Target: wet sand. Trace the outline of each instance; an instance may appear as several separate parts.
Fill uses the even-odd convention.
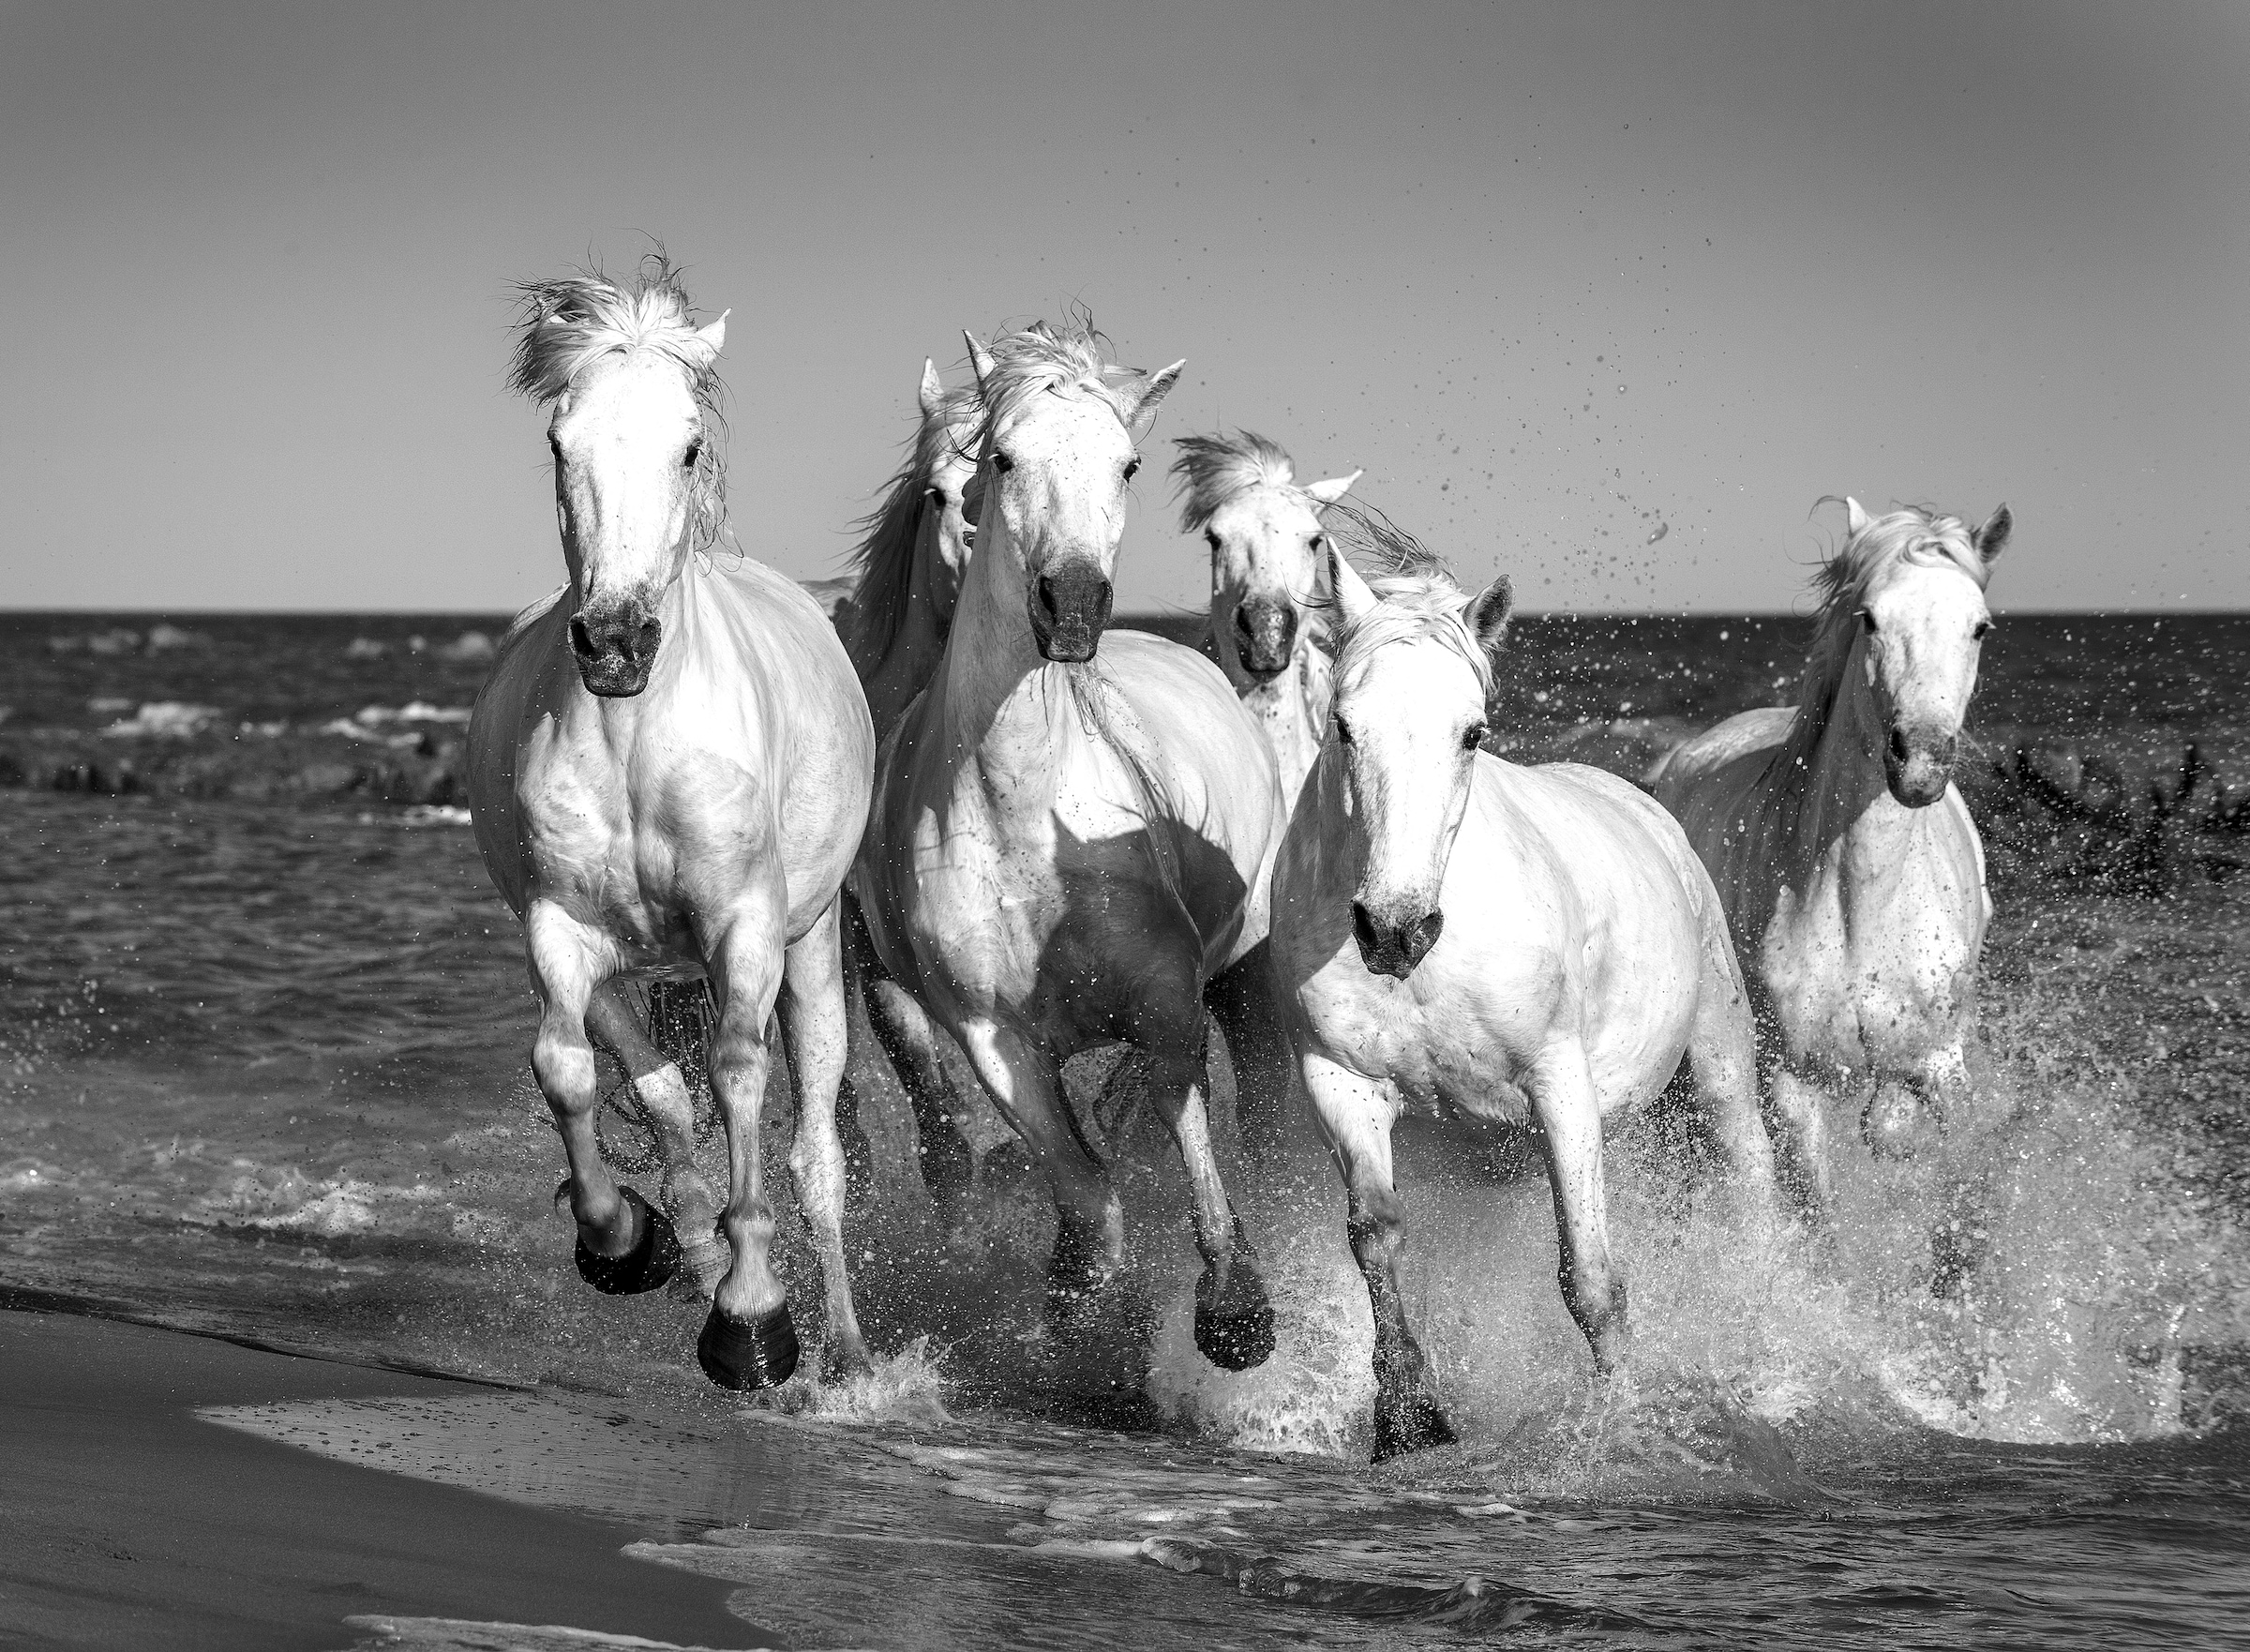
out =
[[[221,1341],[64,1314],[0,1312],[0,1643],[26,1646],[346,1648],[372,1638],[356,1616],[440,1617],[561,1626],[689,1645],[743,1648],[772,1638],[727,1612],[728,1584],[626,1557],[620,1550],[648,1530],[336,1461],[197,1416],[197,1408],[377,1401],[435,1404],[470,1396],[539,1404],[501,1390],[248,1349]]]

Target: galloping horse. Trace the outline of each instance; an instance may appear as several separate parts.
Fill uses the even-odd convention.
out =
[[[1864,1126],[1878,1144],[1897,1145],[1925,1101],[1940,1119],[1968,1092],[1961,1044],[1974,1015],[1974,978],[1989,912],[1981,840],[1950,776],[1989,617],[1983,592],[2013,524],[2004,503],[1973,533],[1958,518],[1909,508],[1874,518],[1847,498],[1847,540],[1816,577],[1823,597],[1798,706],[1745,712],[1675,749],[1653,776],[1655,794],[1679,818],[1718,888],[1761,1027],[1762,1085],[1783,1126],[1789,1173],[1801,1201],[1817,1209],[1830,1194],[1822,1097],[1872,1080]]]
[[[1179,454],[1171,470],[1181,487],[1181,533],[1200,533],[1209,548],[1211,570],[1210,641],[1222,668],[1274,751],[1284,798],[1293,803],[1319,748],[1328,713],[1330,659],[1324,592],[1327,536],[1319,512],[1343,496],[1362,473],[1298,486],[1294,483],[1292,460],[1282,447],[1252,432],[1177,438]]]
[[[887,736],[878,758],[876,801],[851,882],[883,966],[955,1036],[998,1109],[1022,1136],[1056,1194],[1060,1223],[1047,1294],[1051,1317],[1063,1325],[1123,1265],[1123,1213],[1107,1168],[1082,1134],[1063,1092],[1061,1063],[1078,1049],[1124,1039],[1148,1057],[1152,1097],[1175,1135],[1193,1188],[1196,1238],[1205,1262],[1194,1317],[1197,1344],[1215,1362],[1240,1370],[1272,1350],[1271,1309],[1217,1169],[1205,1112],[1204,984],[1264,938],[1263,892],[1282,808],[1270,753],[1220,673],[1196,653],[1142,633],[1104,633],[1135,450],[1181,364],[1149,376],[1104,363],[1090,334],[1039,325],[970,350],[983,402],[979,464],[968,498],[979,538],[939,673]]]
[[[1404,1212],[1392,1172],[1391,1126],[1406,1106],[1533,1125],[1543,1143],[1558,1220],[1563,1297],[1606,1375],[1624,1357],[1627,1292],[1608,1251],[1601,1120],[1657,1096],[1687,1055],[1731,1165],[1754,1193],[1770,1193],[1772,1156],[1756,1112],[1752,1022],[1716,893],[1674,821],[1624,780],[1577,764],[1520,768],[1479,751],[1495,663],[1512,600],[1505,578],[1472,601],[1417,547],[1395,545],[1399,572],[1372,588],[1332,546],[1329,575],[1342,624],[1328,735],[1298,802],[1272,875],[1272,958],[1306,1088],[1347,1186],[1349,1240],[1370,1292],[1375,1328],[1377,1460],[1452,1439],[1426,1359],[1407,1323],[1397,1271]]]
[[[799,1104],[790,1170],[825,1277],[829,1358],[846,1369],[866,1365],[842,1250],[843,1154],[833,1110],[846,1054],[837,896],[864,823],[874,747],[868,715],[845,652],[813,600],[793,582],[753,562],[727,569],[707,559],[723,514],[716,362],[726,317],[697,330],[676,275],[658,258],[629,282],[584,275],[528,284],[513,365],[513,386],[552,411],[548,433],[568,586],[518,618],[476,703],[470,729],[470,787],[477,841],[495,883],[524,922],[532,983],[543,1006],[532,1066],[563,1135],[580,1273],[607,1293],[652,1290],[685,1258],[715,1298],[697,1348],[707,1375],[738,1389],[786,1381],[799,1359],[784,1287],[770,1262],[774,1218],[764,1193],[758,1120],[769,1069],[764,1032],[777,1007]],[[620,978],[690,980],[708,978],[719,1010],[709,1067],[728,1139],[730,1189],[723,1218],[732,1260],[713,1234],[720,1203],[694,1163],[688,1094],[619,992]],[[611,1179],[596,1140],[597,1087],[588,1027],[625,1056],[665,1160],[664,1215]]]

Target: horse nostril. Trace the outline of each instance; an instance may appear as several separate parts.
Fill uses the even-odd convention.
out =
[[[590,659],[595,656],[596,651],[591,633],[583,617],[577,617],[571,622],[569,632],[574,652],[582,659]]]
[[[1353,924],[1355,939],[1363,950],[1373,951],[1379,947],[1380,941],[1371,914],[1361,902],[1356,901],[1352,905]]]
[[[633,635],[631,641],[622,645],[629,660],[636,663],[652,657],[658,646],[661,631],[660,622],[652,617],[643,621]]]
[[[1889,737],[1889,750],[1894,758],[1902,763],[1909,759],[1909,747],[1902,730],[1894,727]]]
[[[1252,623],[1247,608],[1238,606],[1234,617],[1234,628],[1243,641],[1250,642],[1254,640],[1254,633]]]
[[[1403,950],[1409,965],[1418,965],[1435,944],[1443,929],[1444,920],[1442,911],[1431,911],[1407,927],[1402,937]]]
[[[1036,580],[1035,593],[1041,611],[1052,620],[1058,612],[1053,582],[1050,577],[1042,573]]]

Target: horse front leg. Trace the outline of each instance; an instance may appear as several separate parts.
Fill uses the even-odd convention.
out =
[[[712,1086],[727,1129],[730,1195],[721,1223],[733,1252],[731,1265],[715,1288],[712,1306],[698,1343],[698,1363],[712,1382],[739,1391],[772,1387],[788,1380],[798,1365],[799,1348],[783,1284],[771,1264],[775,1220],[765,1192],[759,1139],[759,1115],[770,1066],[764,1035],[780,989],[784,967],[782,903],[777,891],[771,901],[750,905],[727,915],[722,927],[704,938],[705,962],[720,1004],[711,1059]]]
[[[787,953],[779,1019],[796,1096],[795,1127],[788,1160],[800,1209],[821,1266],[826,1307],[826,1362],[830,1371],[857,1375],[872,1369],[852,1299],[843,1236],[846,1180],[845,1155],[837,1122],[837,1098],[847,1061],[847,1009],[844,991],[838,902],[832,902],[827,911]]]
[[[729,1254],[717,1228],[721,1204],[717,1191],[696,1164],[694,1103],[677,1062],[654,1043],[627,1000],[618,981],[611,979],[593,994],[587,1014],[591,1030],[612,1048],[624,1065],[644,1115],[653,1130],[665,1170],[660,1200],[679,1237],[679,1252],[700,1294],[709,1298],[727,1269]]]
[[[1832,1182],[1822,1089],[1785,1058],[1776,1056],[1762,1063],[1764,1101],[1778,1137],[1778,1179],[1807,1223],[1822,1222],[1831,1203]]]
[[[570,1171],[568,1185],[578,1235],[575,1260],[582,1278],[606,1294],[638,1294],[662,1286],[678,1266],[679,1254],[671,1224],[635,1190],[617,1185],[601,1155],[595,1123],[599,1096],[593,1051],[587,1033],[587,1011],[595,992],[605,984],[611,959],[607,938],[585,927],[556,906],[535,902],[525,916],[532,983],[543,1006],[532,1055],[533,1073],[562,1134]]]
[[[1056,1202],[1058,1224],[1047,1287],[1047,1311],[1051,1325],[1065,1332],[1124,1266],[1125,1239],[1122,1206],[1104,1164],[1085,1139],[1065,1097],[1059,1065],[1046,1047],[996,1019],[978,1019],[963,1024],[955,1033],[996,1106],[1022,1138],[1047,1180]]]
[[[1731,1173],[1736,1195],[1745,1201],[1744,1218],[1762,1225],[1771,1221],[1776,1191],[1775,1153],[1760,1112],[1755,1024],[1722,922],[1715,916],[1707,924],[1703,943],[1703,976],[1687,1053],[1697,1092],[1716,1141]]]
[[[1261,1170],[1282,1163],[1296,1071],[1282,1019],[1274,998],[1269,941],[1262,941],[1207,986],[1203,999],[1223,1033],[1235,1080],[1238,1121],[1243,1149],[1253,1166]]]
[[[1528,1079],[1531,1111],[1545,1149],[1556,1213],[1560,1254],[1558,1275],[1566,1304],[1591,1347],[1598,1371],[1607,1378],[1623,1368],[1628,1329],[1626,1283],[1613,1268],[1608,1241],[1600,1107],[1582,1045],[1571,1040],[1550,1046]]]
[[[1207,1051],[1201,1046],[1202,1016],[1192,1015],[1198,1047],[1155,1049],[1150,1093],[1174,1136],[1192,1190],[1195,1233],[1204,1269],[1197,1284],[1193,1329],[1196,1346],[1214,1365],[1235,1372],[1261,1365],[1275,1349],[1273,1312],[1251,1246],[1222,1184],[1210,1137],[1206,1102]]]
[[[1387,1088],[1316,1055],[1307,1055],[1300,1064],[1308,1096],[1346,1185],[1348,1239],[1368,1290],[1374,1327],[1373,1368],[1376,1384],[1372,1456],[1376,1462],[1453,1441],[1457,1438],[1438,1398],[1433,1373],[1406,1319],[1397,1266],[1405,1228],[1404,1206],[1394,1186],[1390,1130],[1396,1113]]]

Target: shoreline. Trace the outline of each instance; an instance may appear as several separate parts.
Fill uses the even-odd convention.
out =
[[[545,1625],[678,1645],[745,1648],[772,1639],[727,1610],[731,1585],[627,1557],[624,1547],[650,1535],[627,1521],[562,1509],[404,1475],[290,1445],[202,1411],[378,1402],[426,1406],[477,1394],[524,1410],[524,1431],[536,1434],[548,1401],[504,1385],[398,1370],[105,1316],[87,1301],[40,1310],[21,1305],[31,1291],[0,1296],[0,1638],[13,1644],[63,1647],[141,1644],[220,1649],[344,1648],[370,1644],[368,1620],[449,1618],[488,1625]]]

